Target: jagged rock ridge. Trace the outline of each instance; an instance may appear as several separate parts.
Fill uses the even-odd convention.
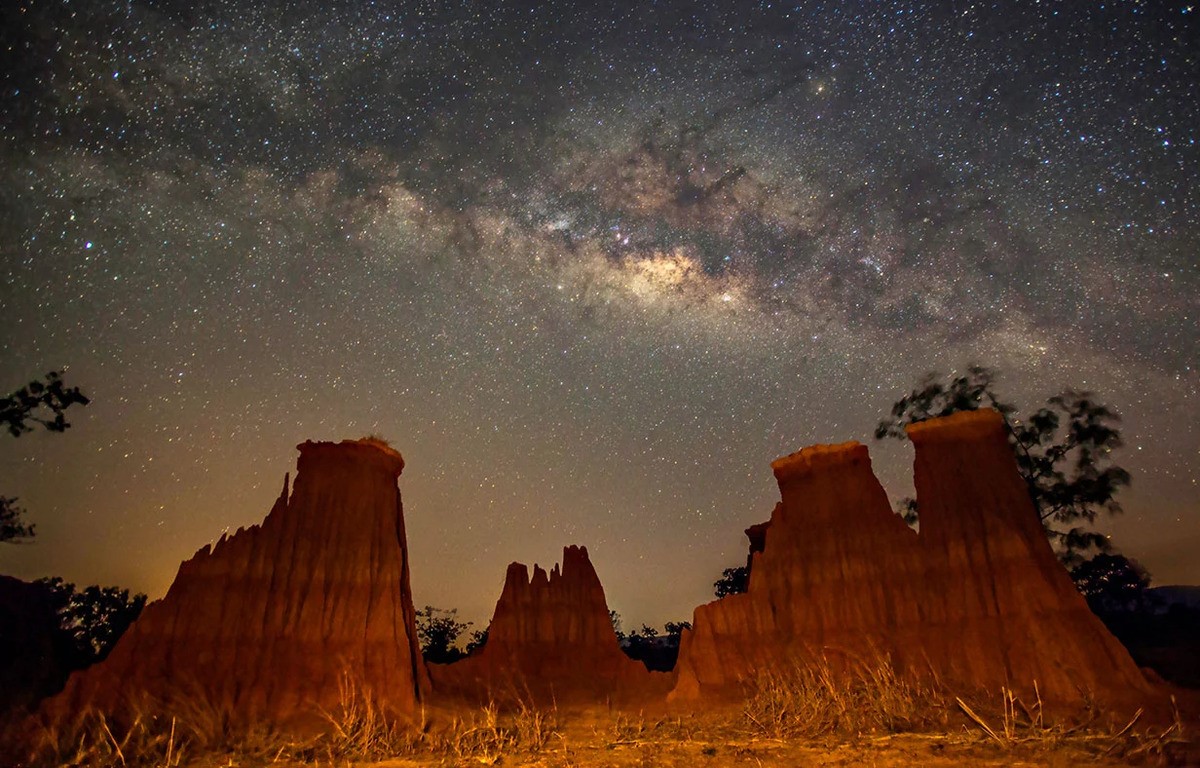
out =
[[[527,565],[514,562],[508,566],[504,586],[489,626],[487,643],[471,657],[446,667],[432,666],[434,684],[440,691],[483,699],[509,694],[559,701],[578,699],[602,701],[608,696],[665,687],[665,676],[648,672],[642,664],[627,657],[619,648],[601,583],[584,546],[565,546],[561,569],[556,564],[549,573],[535,564],[531,579]]]
[[[415,710],[429,683],[416,638],[402,506],[397,480],[405,464],[400,454],[377,440],[301,443],[296,482],[289,496],[288,483],[263,523],[224,538],[184,562],[165,597],[149,605],[103,663],[71,678],[65,692],[50,704],[78,711],[88,704],[119,711],[126,701],[147,696],[169,707],[173,699],[200,697],[242,723],[264,720],[279,722],[336,707],[342,675],[371,690],[399,714]]]
[[[767,667],[822,658],[836,665],[887,657],[903,673],[919,677],[933,673],[944,681],[977,689],[1030,688],[1035,680],[1044,698],[1078,702],[1086,693],[1123,695],[1148,692],[1149,686],[1124,649],[1090,611],[1053,555],[1019,474],[998,413],[986,409],[915,424],[908,431],[916,450],[915,477],[921,525],[919,536],[891,511],[886,494],[871,470],[867,447],[857,443],[807,448],[771,464],[782,494],[760,543],[755,541],[748,591],[696,608],[692,632],[684,632],[673,698],[692,698],[704,692],[723,690]]]

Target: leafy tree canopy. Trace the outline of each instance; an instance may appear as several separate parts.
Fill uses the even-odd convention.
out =
[[[615,610],[609,609],[609,615],[610,621],[612,624],[614,632],[619,642],[624,641],[627,637],[623,630],[621,615]]]
[[[75,404],[86,405],[90,400],[81,393],[78,387],[66,388],[61,377],[61,372],[50,372],[44,377],[44,381],[35,380],[0,400],[0,421],[12,436],[17,437],[34,429],[30,424],[40,424],[50,431],[59,432],[65,431],[70,425],[65,418],[65,410]],[[16,505],[17,497],[0,497],[0,542],[19,542],[35,536],[35,526],[21,521],[25,510]]]
[[[668,671],[674,667],[678,654],[682,631],[691,628],[691,623],[684,621],[666,623],[664,630],[665,634],[660,634],[656,628],[643,624],[641,628],[627,635],[621,633],[619,637],[621,649],[628,657],[641,662],[651,671]]]
[[[914,422],[982,407],[993,407],[1003,416],[1020,472],[1047,533],[1065,565],[1077,565],[1091,553],[1109,551],[1108,538],[1089,528],[1100,513],[1115,514],[1122,510],[1114,495],[1130,483],[1129,472],[1112,463],[1111,452],[1120,446],[1119,415],[1088,392],[1069,390],[1048,399],[1047,405],[1021,420],[1015,406],[1000,399],[994,390],[995,370],[971,365],[966,374],[945,380],[938,374],[927,375],[919,386],[894,404],[890,417],[881,421],[874,434],[877,439],[889,437],[907,439],[903,427]],[[900,501],[901,511],[910,521],[917,505],[910,498]]]
[[[146,594],[131,594],[129,590],[112,587],[89,586],[81,590],[59,577],[38,580],[48,592],[59,618],[61,630],[69,636],[76,656],[71,665],[77,668],[85,667],[104,659],[120,637],[137,618],[146,604]]]
[[[1093,611],[1098,614],[1139,611],[1147,607],[1147,590],[1150,584],[1150,577],[1147,571],[1135,561],[1121,555],[1102,553],[1072,568],[1071,577]]]
[[[15,504],[19,500],[15,497],[0,497],[0,542],[18,542],[22,540],[32,538],[35,534],[35,526],[21,521],[25,510]]]
[[[467,643],[465,649],[465,654],[469,656],[474,654],[485,646],[488,638],[490,626],[481,630],[476,630],[472,632],[470,638]]]
[[[744,593],[748,589],[749,569],[745,566],[724,569],[721,579],[714,582],[714,595],[719,599],[732,594]]]
[[[46,374],[43,381],[35,380],[0,400],[0,421],[12,436],[17,437],[34,429],[30,424],[40,424],[49,431],[62,432],[71,426],[65,419],[65,412],[72,404],[87,405],[90,401],[77,387],[67,388],[61,378],[62,372],[51,372]]]
[[[460,622],[457,618],[457,609],[442,609],[427,605],[416,612],[416,627],[423,657],[429,662],[446,664],[459,660],[468,654],[457,644],[471,626],[473,622]]]

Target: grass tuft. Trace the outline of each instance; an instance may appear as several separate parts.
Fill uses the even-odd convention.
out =
[[[143,711],[134,712],[120,723],[99,710],[90,709],[77,717],[45,727],[33,737],[29,763],[37,765],[81,766],[122,766],[128,768],[148,767],[171,768],[178,766],[194,751],[194,744],[180,727],[178,718],[155,716]]]
[[[931,724],[930,714],[942,706],[940,694],[934,687],[925,687],[901,677],[886,657],[879,656],[870,661],[834,667],[825,656],[813,662],[769,669],[760,674],[753,680],[743,710],[744,717],[758,734],[774,738],[812,737],[831,734],[882,732],[892,733],[919,729]]]
[[[522,699],[514,709],[504,713],[493,700],[465,719],[455,718],[446,735],[446,751],[460,759],[472,759],[487,764],[495,764],[506,754],[536,754],[546,749],[552,739],[559,735],[557,709],[541,709]]]
[[[419,721],[411,726],[402,722],[390,713],[385,705],[371,690],[348,671],[343,670],[338,682],[338,704],[333,711],[321,710],[321,714],[328,726],[328,733],[319,745],[331,759],[366,760],[378,760],[392,755],[414,751],[427,729],[423,708]]]

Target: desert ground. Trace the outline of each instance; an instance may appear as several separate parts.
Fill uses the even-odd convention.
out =
[[[1096,709],[1057,720],[1011,696],[991,700],[923,697],[904,700],[895,690],[877,690],[872,702],[827,691],[820,695],[755,691],[747,700],[691,711],[658,706],[641,710],[590,706],[562,707],[527,704],[519,700],[473,706],[460,703],[423,708],[413,720],[391,720],[364,698],[347,699],[336,711],[322,713],[307,737],[268,731],[233,731],[212,712],[200,708],[170,716],[147,714],[121,726],[97,716],[83,719],[76,729],[46,730],[58,755],[45,754],[41,763],[78,766],[210,767],[257,766],[369,766],[375,768],[496,765],[571,768],[678,766],[1065,766],[1200,765],[1200,746],[1194,740],[1200,721],[1195,692],[1181,691],[1170,712],[1137,710],[1127,719]]]

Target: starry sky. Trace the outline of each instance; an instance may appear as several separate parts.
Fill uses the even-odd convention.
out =
[[[1200,305],[1200,12],[1188,2],[613,2],[121,2],[14,1],[0,11],[0,354],[4,392],[56,368],[93,399],[66,433],[0,439],[0,493],[18,497],[39,530],[33,543],[0,546],[0,572],[127,586],[161,597],[180,562],[208,542],[266,515],[302,440],[383,435],[407,458],[402,482],[416,604],[452,607],[481,626],[491,614],[508,561],[555,563],[564,544],[585,544],[626,627],[689,618],[724,568],[744,561],[743,527],[767,518],[778,495],[768,462],[811,443],[864,440],[893,499],[911,492],[911,446],[870,440],[875,423],[927,372],[983,363],[1000,369],[999,393],[1029,411],[1066,387],[1089,389],[1123,414],[1124,515],[1103,524],[1120,550],[1144,563],[1159,584],[1200,582],[1200,375],[1197,370]]]

